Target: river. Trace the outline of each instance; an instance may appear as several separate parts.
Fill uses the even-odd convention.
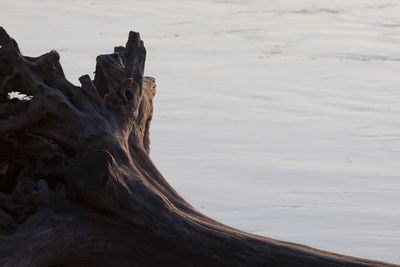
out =
[[[88,72],[93,77],[96,55],[111,52],[114,46],[125,44],[129,30],[139,31],[147,48],[146,75],[154,76],[158,83],[154,117],[151,128],[151,156],[162,173],[180,194],[202,212],[229,225],[257,234],[360,257],[400,263],[400,2],[395,0],[274,0],[132,1],[89,1],[85,0],[57,1],[0,0],[0,23],[18,42],[25,55],[36,56],[54,49],[60,52],[62,64],[68,78],[76,85],[79,76]]]

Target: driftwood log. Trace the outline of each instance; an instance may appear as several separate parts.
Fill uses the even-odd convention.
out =
[[[203,215],[184,200],[166,181],[149,157],[149,129],[153,111],[153,99],[156,87],[155,78],[143,77],[146,51],[138,33],[130,32],[126,46],[115,47],[114,53],[98,56],[94,81],[87,74],[80,78],[81,86],[76,86],[67,81],[59,62],[59,54],[54,50],[39,57],[24,56],[20,51],[17,44],[4,29],[0,28],[0,228],[0,266],[395,266],[390,264],[335,254],[300,245],[262,237],[231,228]],[[10,97],[10,92],[18,92],[31,97],[18,99]]]

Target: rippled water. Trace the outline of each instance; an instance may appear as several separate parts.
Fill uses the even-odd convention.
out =
[[[74,82],[81,74],[93,72],[96,54],[111,52],[114,45],[124,44],[129,30],[140,31],[148,49],[147,74],[156,77],[158,82],[155,112],[151,134],[153,160],[169,181],[186,199],[203,212],[225,223],[253,233],[305,244],[319,248],[352,255],[400,263],[400,182],[399,171],[400,147],[400,2],[395,0],[330,0],[200,1],[27,1],[0,0],[0,22],[19,43],[25,54],[38,55],[54,48],[60,52],[67,76]]]

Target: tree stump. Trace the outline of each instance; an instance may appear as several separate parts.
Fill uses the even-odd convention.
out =
[[[59,61],[60,55],[55,50],[38,57],[23,56],[17,44],[4,29],[0,28],[0,255],[0,266],[395,266],[390,264],[335,254],[296,244],[271,239],[244,232],[224,225],[204,215],[187,203],[167,182],[154,165],[149,156],[149,130],[153,112],[153,99],[156,88],[155,79],[144,75],[146,51],[138,32],[130,32],[126,46],[115,47],[114,53],[98,56],[94,81],[87,75],[80,77],[81,86],[76,86],[67,81]],[[11,97],[9,92],[17,92],[31,97],[16,99]]]

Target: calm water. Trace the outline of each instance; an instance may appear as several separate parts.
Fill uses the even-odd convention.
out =
[[[80,75],[93,72],[96,54],[111,52],[114,45],[124,44],[129,30],[140,31],[148,49],[147,74],[157,78],[158,86],[151,135],[153,160],[168,180],[186,199],[203,212],[229,225],[258,234],[352,255],[400,263],[400,74],[400,2],[395,0],[356,0],[206,1],[27,1],[0,0],[0,22],[19,43],[25,54],[38,55],[54,48],[60,52],[67,76],[75,83]]]

